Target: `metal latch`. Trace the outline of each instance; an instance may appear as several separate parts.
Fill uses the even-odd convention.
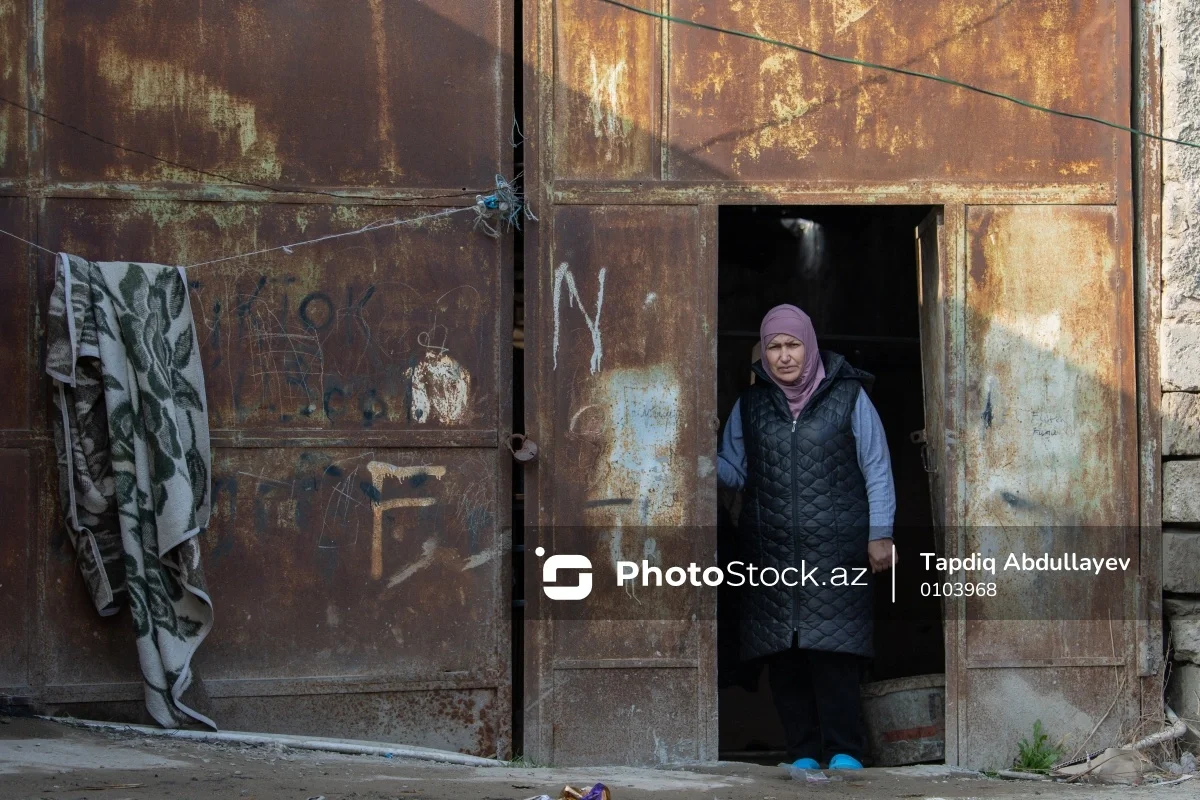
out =
[[[936,473],[937,470],[929,450],[928,442],[925,429],[910,432],[910,441],[921,446],[921,456],[923,467],[927,473]]]
[[[512,453],[515,460],[522,463],[526,463],[535,460],[538,454],[538,447],[536,443],[522,434],[513,434],[510,438],[509,448]]]

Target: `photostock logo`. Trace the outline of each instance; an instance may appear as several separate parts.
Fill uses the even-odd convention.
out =
[[[592,591],[592,564],[586,556],[575,554],[562,554],[547,557],[542,569],[543,591],[548,598],[555,600],[580,600],[586,598]],[[573,586],[563,586],[549,585],[557,582],[557,574],[559,570],[580,570],[579,583]],[[545,548],[540,546],[535,549],[535,553],[539,558],[545,555]]]

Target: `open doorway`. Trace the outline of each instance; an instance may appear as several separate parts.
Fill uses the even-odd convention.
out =
[[[718,412],[724,425],[735,401],[750,382],[750,366],[762,316],[770,307],[787,301],[804,309],[812,318],[821,348],[842,354],[854,366],[872,373],[876,379],[870,397],[879,413],[887,435],[897,495],[895,536],[901,560],[936,550],[929,483],[920,448],[909,436],[925,427],[924,419],[917,255],[913,233],[933,208],[912,206],[739,206],[720,208],[718,262]],[[772,700],[765,670],[737,662],[737,620],[719,610],[719,729],[721,758],[776,763],[784,757],[784,736]],[[886,581],[878,581],[876,596],[875,657],[868,667],[867,682],[943,674],[945,659],[941,610],[937,598],[921,599],[918,592],[898,592],[901,605],[892,606]],[[734,548],[740,497],[722,489],[718,539],[723,558]]]

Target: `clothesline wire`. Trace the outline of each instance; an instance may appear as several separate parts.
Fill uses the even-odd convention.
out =
[[[1065,111],[1037,104],[1006,94],[935,74],[835,55],[746,31],[722,27],[645,9],[617,0],[597,0],[604,3],[635,13],[667,22],[768,44],[830,61],[934,81],[1009,102],[1040,112],[1067,118],[1091,122],[1149,139],[1200,149],[1200,142],[1168,137],[1135,128],[1091,115]]]
[[[45,252],[53,256],[57,254],[54,251],[39,244],[26,239],[16,234],[0,228],[0,234],[3,234],[18,240],[37,249]]]
[[[365,233],[371,231],[427,221],[465,212],[478,212],[476,206],[464,206],[410,218],[378,220],[356,229],[322,236],[311,239],[227,256],[181,267],[187,270],[238,259],[279,251],[291,252],[293,248]]]
[[[90,131],[1,95],[1,102],[58,125],[108,146],[130,153],[143,156],[163,164],[230,183],[264,190],[276,193],[311,195],[350,200],[413,201],[467,197],[478,194],[483,190],[475,189],[465,189],[460,192],[436,195],[410,196],[363,196],[310,189],[285,188],[241,179],[222,173],[196,167],[166,158],[150,152],[113,141]]]
[[[404,219],[397,218],[377,220],[356,229],[322,236],[311,239],[231,255],[183,266],[182,269],[188,270],[237,259],[279,251],[284,251],[290,254],[293,248],[365,233],[372,231],[418,223],[470,211],[479,213],[477,206],[464,206]],[[37,249],[54,256],[57,252],[7,230],[0,229],[0,233],[18,240]]]

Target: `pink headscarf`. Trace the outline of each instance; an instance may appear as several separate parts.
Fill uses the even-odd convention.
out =
[[[792,417],[797,417],[826,375],[819,351],[814,328],[808,315],[796,306],[785,304],[772,308],[764,317],[760,326],[760,337],[764,368],[770,379],[784,391]],[[766,360],[767,346],[777,334],[789,334],[804,343],[805,353],[799,378],[791,383],[785,383],[775,376]]]

